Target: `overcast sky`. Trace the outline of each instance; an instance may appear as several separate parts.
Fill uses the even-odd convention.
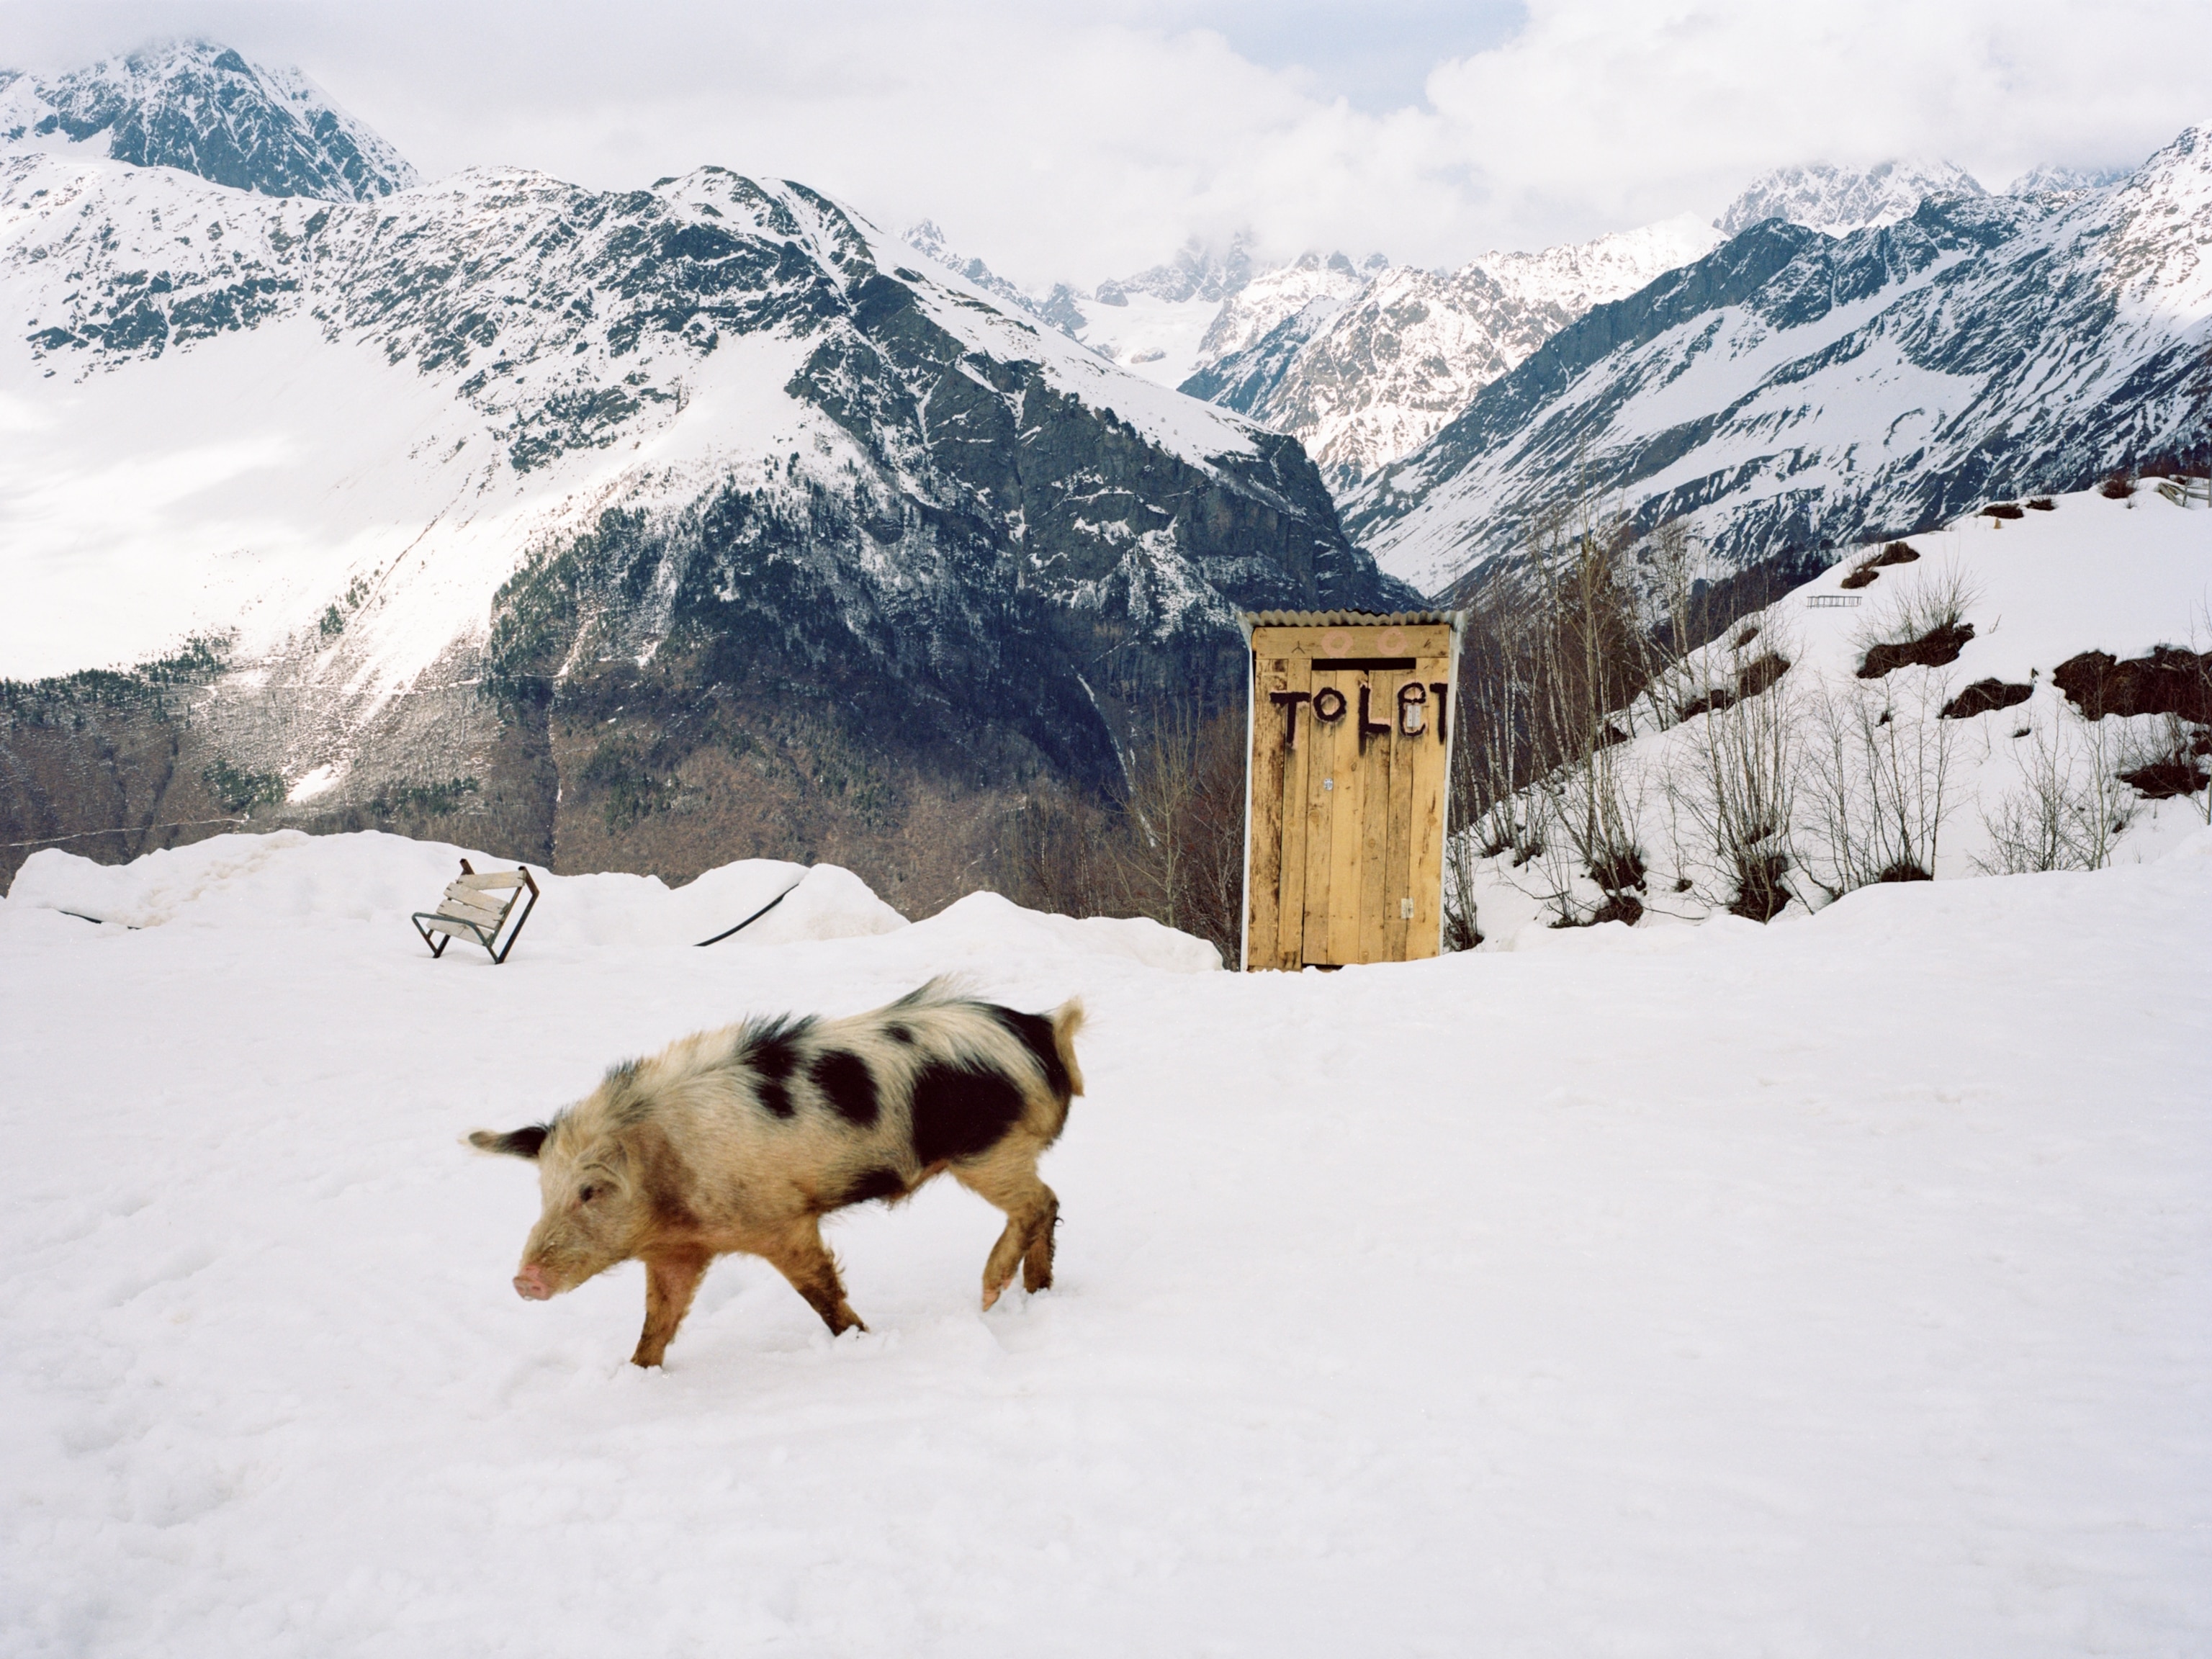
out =
[[[580,4],[570,0],[0,0],[0,64],[60,68],[162,34],[203,33],[264,60],[295,63],[432,177],[474,164],[524,163],[594,187],[630,187],[707,162],[813,184],[892,228],[933,216],[953,244],[1019,281],[1094,283],[1158,262],[1189,236],[1218,239],[1246,227],[1272,252],[1316,247],[1444,266],[1493,246],[1538,247],[1690,211],[1710,219],[1756,173],[1784,163],[1917,155],[1954,159],[1996,189],[2033,164],[2131,165],[2212,112],[2212,9],[2201,0],[1869,0],[1863,4],[1768,3],[1762,0],[1136,0],[1093,6],[870,0]]]

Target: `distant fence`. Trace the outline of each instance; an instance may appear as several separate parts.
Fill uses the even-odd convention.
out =
[[[1808,596],[1808,605],[1812,608],[1856,608],[1860,605],[1861,596],[1855,594],[1823,594]]]

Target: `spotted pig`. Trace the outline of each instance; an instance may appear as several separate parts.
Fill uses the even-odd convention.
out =
[[[514,1286],[526,1299],[545,1300],[633,1257],[647,1265],[645,1323],[632,1363],[659,1365],[713,1259],[732,1251],[760,1255],[778,1267],[835,1334],[860,1327],[818,1228],[821,1217],[855,1204],[901,1199],[942,1171],[1003,1210],[1008,1219],[982,1270],[982,1306],[992,1307],[1020,1266],[1029,1291],[1051,1284],[1058,1200],[1036,1173],[1039,1157],[1058,1137],[1083,1083],[1073,1046],[1084,1012],[1073,1000],[1046,1016],[975,1000],[934,980],[884,1008],[847,1018],[763,1018],[680,1039],[654,1057],[616,1065],[591,1095],[542,1124],[469,1136],[474,1146],[537,1162],[544,1208],[526,1243]]]

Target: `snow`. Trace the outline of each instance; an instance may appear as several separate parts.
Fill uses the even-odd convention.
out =
[[[1624,720],[1634,739],[1617,755],[1631,834],[1650,865],[1639,933],[1705,918],[1731,896],[1728,865],[1696,822],[1671,806],[1668,786],[1696,777],[1706,715],[1674,724],[1665,701],[1709,684],[1729,686],[1742,665],[1771,649],[1792,665],[1772,693],[1795,710],[1801,744],[1814,745],[1813,708],[1824,699],[1886,693],[1907,740],[1926,729],[1948,738],[1945,805],[1932,871],[1939,878],[1973,876],[1996,858],[1990,822],[2025,784],[2036,732],[2074,746],[2075,771],[2086,781],[2096,740],[2106,776],[2164,757],[2172,738],[2160,715],[2083,722],[2051,680],[2053,670],[2078,653],[2100,650],[2119,660],[2142,657],[2158,646],[2212,649],[2212,514],[2170,501],[2148,482],[2124,501],[2087,491],[2051,497],[2052,507],[2006,521],[1978,514],[1906,539],[1918,561],[1883,568],[1852,607],[1812,603],[1840,598],[1860,555],[1851,554],[1703,650],[1657,705],[1645,699]],[[1556,938],[1549,890],[1565,849],[1553,848],[1554,860],[1516,864],[1512,851],[1476,861],[1473,890],[1486,951],[1542,948]],[[1954,663],[1937,668],[1905,666],[1874,683],[1856,677],[1870,641],[1896,636],[1895,617],[1913,601],[1955,584],[1974,633]],[[2160,860],[2207,821],[2203,796],[2142,801],[2126,785],[2112,785],[2116,812],[2127,820],[2109,849],[2116,864]],[[1984,679],[2034,687],[2027,701],[1960,720],[1940,720],[1939,710],[1956,691]],[[1824,842],[1801,781],[1796,851],[1825,863]],[[1818,889],[1801,875],[1790,882],[1802,901],[1822,902]],[[1600,891],[1577,873],[1573,891],[1594,908]],[[1729,646],[1747,628],[1756,631],[1740,653]]]
[[[1085,307],[1085,325],[1077,336],[1086,346],[1130,372],[1171,390],[1190,377],[1201,364],[1200,344],[1224,307],[1221,301],[1200,298],[1174,301],[1134,291],[1118,307],[1093,302]]]
[[[10,915],[37,909],[66,912],[101,923],[142,929],[171,925],[216,928],[295,927],[304,922],[401,923],[414,911],[433,909],[465,856],[477,871],[513,868],[515,861],[454,846],[374,832],[322,836],[283,830],[269,835],[227,835],[106,866],[56,848],[43,848],[25,860],[8,896]],[[692,945],[735,926],[773,901],[775,908],[730,941],[732,947],[882,933],[907,922],[848,870],[749,859],[712,869],[672,891],[657,877],[608,872],[562,876],[529,866],[543,895],[527,925],[530,951],[638,945]]]
[[[1558,246],[1534,253],[1493,250],[1469,263],[1492,277],[1523,306],[1534,310],[1554,305],[1577,317],[1598,304],[1621,299],[1647,286],[1659,276],[1706,256],[1724,240],[1714,228],[1687,214],[1623,232],[1609,234],[1586,243]]]
[[[1316,329],[1254,412],[1275,428],[1297,435],[1341,495],[1352,482],[1417,450],[1462,412],[1481,388],[1516,368],[1562,326],[1598,304],[1625,298],[1671,270],[1709,253],[1720,240],[1711,227],[1686,216],[1580,243],[1531,252],[1492,251],[1448,273],[1407,266],[1382,268],[1357,294],[1330,301],[1311,317]],[[1224,309],[1212,342],[1268,279],[1258,278]]]
[[[1971,491],[2089,478],[2194,442],[2188,375],[2212,325],[2212,262],[2203,252],[2212,215],[2212,128],[2185,131],[2122,185],[2096,194],[1955,202],[1932,222],[1809,251],[1741,304],[1717,305],[1649,339],[1634,338],[1574,373],[1529,409],[1474,402],[1467,418],[1340,500],[1347,529],[1389,574],[1432,593],[1514,552],[1513,542],[1556,501],[1577,491],[1618,496],[1610,506],[1647,524],[1685,515],[1738,561],[1850,538],[1859,528],[1922,523],[1932,501],[1956,501]],[[1884,279],[1835,291],[1836,266],[1876,274]],[[1826,289],[1834,305],[1800,304],[1799,282]]]
[[[1908,160],[1891,160],[1863,170],[1823,163],[1775,169],[1753,181],[1714,222],[1724,235],[1732,236],[1763,220],[1777,216],[1835,237],[1907,219],[1929,196],[1987,194],[1983,185],[1955,162]]]
[[[531,553],[574,537],[608,509],[671,512],[719,484],[804,492],[809,479],[842,491],[878,464],[829,416],[787,391],[818,343],[806,329],[730,330],[710,353],[664,343],[637,357],[613,353],[570,216],[592,216],[601,199],[526,168],[477,168],[362,208],[244,195],[176,171],[27,153],[0,157],[0,280],[24,325],[0,350],[0,566],[15,603],[0,609],[0,677],[30,678],[155,659],[193,632],[228,632],[234,659],[310,658],[302,672],[374,707],[486,632],[493,594]],[[1200,466],[1255,451],[1252,424],[1121,368],[876,233],[873,250],[885,270],[922,265],[917,298],[957,338],[999,360],[1038,362],[1053,384]],[[142,358],[37,351],[31,335],[68,320],[84,264],[106,276],[155,259],[185,286],[264,270],[302,276],[279,258],[319,215],[349,256],[331,252],[276,314]],[[411,356],[445,337],[435,310],[340,327],[312,313],[356,272],[405,246],[424,264],[545,237],[562,254],[471,275],[471,295],[503,310],[501,373],[473,404],[464,389],[487,373],[482,362],[419,368]],[[793,224],[827,272],[836,229],[798,188],[763,189],[713,167],[656,186],[664,199],[718,229]],[[629,386],[644,375],[641,410],[603,447],[574,447],[521,473],[508,460],[520,423],[565,389]],[[344,608],[342,635],[317,631],[334,603]],[[222,236],[177,237],[176,225],[226,226]],[[807,478],[786,474],[793,453]]]
[[[142,931],[83,923],[15,895],[0,903],[0,1115],[18,1163],[0,1250],[0,1599],[9,1654],[2057,1654],[2201,1652],[2212,1638],[2211,1237],[2202,1073],[2212,1007],[2197,960],[2212,920],[2212,835],[2130,869],[1866,890],[1797,924],[1591,931],[1545,951],[1292,976],[1173,972],[1115,947],[1112,933],[981,901],[884,933],[738,949],[556,939],[555,918],[588,888],[556,885],[510,963],[428,957],[393,910],[415,900],[397,867],[363,911],[346,872],[388,867],[375,837],[282,844],[221,885],[255,926],[200,897]],[[592,1085],[607,1062],[750,1012],[864,1009],[945,968],[1023,1008],[1085,998],[1088,1091],[1044,1170],[1064,1202],[1057,1288],[978,1313],[975,1276],[1000,1218],[951,1184],[834,1224],[862,1333],[834,1341],[768,1267],[740,1257],[717,1265],[661,1373],[626,1365],[641,1300],[634,1267],[541,1307],[506,1284],[538,1200],[530,1172],[456,1145],[465,1130],[529,1121]]]
[[[1004,360],[1037,362],[1056,389],[1125,421],[1148,440],[1210,473],[1217,459],[1255,453],[1255,423],[1175,391],[1178,377],[1169,373],[1182,357],[1118,364],[1084,344],[1048,326],[1005,313],[1001,301],[959,275],[901,245],[878,249],[887,265],[898,252],[908,269],[925,264],[924,281],[911,285],[925,314],[964,343]],[[1188,346],[1174,345],[1174,353],[1192,353],[1218,305],[1189,301],[1206,312],[1204,318],[1186,319],[1157,338],[1163,343],[1188,332]],[[1129,308],[1167,307],[1167,302],[1133,295]]]

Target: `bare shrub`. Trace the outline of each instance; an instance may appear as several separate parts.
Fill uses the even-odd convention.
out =
[[[1975,632],[1967,613],[1980,599],[1979,587],[1960,565],[1949,562],[1893,591],[1862,627],[1856,641],[1863,656],[1858,678],[1879,678],[1903,666],[1942,666],[1955,660]]]
[[[1577,873],[1604,895],[1600,914],[1629,921],[1640,913],[1644,858],[1639,841],[1640,800],[1621,752],[1629,734],[1613,717],[1625,714],[1649,682],[1650,656],[1647,637],[1623,570],[1622,556],[1632,540],[1625,525],[1579,501],[1544,525],[1536,562],[1530,758],[1547,855],[1531,862],[1543,872],[1545,901],[1562,924],[1586,921],[1574,890]]]
[[[1800,762],[1802,717],[1786,677],[1790,644],[1771,623],[1762,641],[1767,648],[1754,659],[1741,645],[1726,653],[1707,652],[1701,667],[1708,678],[1727,678],[1729,694],[1723,701],[1707,692],[1708,708],[1684,732],[1688,764],[1669,770],[1665,787],[1677,823],[1678,865],[1704,862],[1683,847],[1680,824],[1687,822],[1696,848],[1711,848],[1719,890],[1708,895],[1736,913],[1764,923],[1780,913],[1793,897],[1785,878],[1792,863],[1791,831]]]
[[[2014,744],[2021,782],[1982,814],[1990,850],[1976,859],[1976,866],[1986,874],[2028,873],[2064,869],[2094,870],[2109,864],[2112,842],[2127,828],[2136,810],[2134,796],[2116,774],[2122,764],[2117,721],[2083,719],[2063,701],[2055,699],[2050,717],[2037,714]]]
[[[1940,710],[1948,698],[1949,681],[1925,673],[1871,684],[1825,688],[1809,702],[1799,822],[1804,832],[1805,872],[1832,899],[1863,886],[1901,878],[1907,869],[1933,873],[1942,824],[1955,804],[1948,794],[1957,725],[1941,720]]]

